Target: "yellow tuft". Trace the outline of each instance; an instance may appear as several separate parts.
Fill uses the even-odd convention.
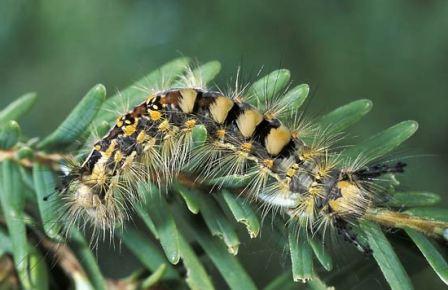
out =
[[[317,184],[318,183],[313,182],[312,186],[309,188],[308,192],[309,192],[311,196],[316,197],[322,197],[324,192],[322,187]]]
[[[216,131],[216,135],[219,139],[223,139],[225,136],[226,131],[223,129],[218,130]]]
[[[286,174],[289,178],[290,177],[294,176],[297,172],[299,168],[299,165],[296,163],[293,164],[287,169]]]
[[[300,150],[299,154],[299,158],[302,160],[311,160],[316,158],[322,155],[322,150],[317,148],[307,147],[309,146],[305,146]]]
[[[137,117],[134,122],[133,124],[130,120],[126,120],[125,122],[127,125],[122,129],[126,136],[130,136],[135,133],[137,129],[138,119]]]
[[[247,152],[249,153],[252,149],[253,146],[252,143],[248,142],[246,142],[241,145],[241,149],[243,152]]]
[[[134,151],[128,156],[127,156],[124,162],[122,167],[128,169],[132,167],[133,165],[133,163],[137,153],[138,152]]]
[[[189,119],[191,120],[187,120],[184,124],[187,129],[191,129],[195,127],[196,123],[196,120],[194,119]]]
[[[147,137],[146,133],[143,131],[141,131],[137,136],[136,141],[138,141],[136,142],[140,144],[143,143],[145,140],[146,142]]]
[[[106,184],[107,178],[108,176],[106,171],[105,164],[104,162],[98,162],[94,167],[92,171],[92,174],[86,177],[85,178],[87,184],[96,185],[102,185]]]
[[[273,167],[274,163],[275,162],[271,159],[264,159],[262,162],[262,163],[265,167],[269,168],[269,169]]]
[[[335,199],[328,202],[333,211],[341,215],[345,215],[350,214],[357,213],[358,205],[359,205],[359,201],[362,197],[362,193],[359,187],[352,182],[346,181],[339,181],[336,185],[342,195]]]
[[[102,152],[102,156],[108,157],[112,156],[112,154],[115,150],[117,143],[117,141],[116,140],[112,140],[109,146],[106,150],[107,151]]]
[[[121,151],[116,151],[114,157],[114,161],[117,163],[121,161],[123,157],[123,153],[122,155]]]
[[[320,179],[324,177],[328,177],[332,170],[333,170],[334,166],[335,165],[331,164],[324,162],[326,163],[323,163],[319,164],[317,169],[318,169],[316,178]]]
[[[167,132],[170,128],[170,124],[168,120],[164,120],[158,127],[158,130],[162,132]]]

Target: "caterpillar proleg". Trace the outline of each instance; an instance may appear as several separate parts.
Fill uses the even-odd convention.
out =
[[[360,219],[369,219],[391,227],[409,227],[431,235],[443,235],[447,227],[445,223],[436,224],[401,213],[381,208],[381,193],[375,180],[384,175],[403,172],[405,164],[400,162],[395,164],[383,163],[372,165],[362,159],[362,153],[351,163],[343,162],[343,154],[332,146],[339,137],[325,128],[304,123],[300,114],[289,107],[290,95],[281,93],[263,103],[266,98],[256,91],[249,92],[242,90],[228,94],[193,85],[201,81],[152,93],[144,101],[117,118],[115,123],[106,135],[97,141],[81,165],[74,168],[63,178],[62,194],[67,202],[69,221],[74,223],[85,219],[99,229],[112,229],[127,218],[127,208],[132,207],[142,199],[137,188],[137,184],[150,182],[166,187],[180,174],[186,174],[197,183],[220,186],[233,181],[233,177],[244,177],[246,182],[241,191],[267,210],[276,209],[288,214],[290,219],[312,232],[332,226],[342,227]],[[208,138],[198,143],[194,138],[194,131],[199,128],[206,132]]]

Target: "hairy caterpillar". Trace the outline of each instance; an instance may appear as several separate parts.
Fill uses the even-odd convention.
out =
[[[332,226],[342,229],[344,234],[352,239],[352,235],[346,231],[346,225],[360,218],[371,219],[389,226],[396,226],[393,220],[406,221],[407,225],[431,235],[445,233],[447,225],[434,223],[430,225],[422,221],[396,212],[386,211],[379,214],[372,214],[378,202],[378,191],[373,180],[385,174],[403,172],[404,163],[368,165],[358,160],[348,165],[339,161],[339,153],[331,147],[336,138],[321,128],[314,128],[304,125],[299,113],[293,112],[291,118],[278,118],[286,115],[287,105],[280,96],[261,110],[248,103],[248,99],[259,99],[257,94],[246,96],[243,91],[227,94],[207,89],[201,86],[190,85],[185,87],[173,88],[150,94],[145,101],[119,117],[108,133],[94,144],[93,148],[80,166],[75,166],[63,179],[63,196],[67,202],[69,222],[88,221],[100,229],[112,229],[127,218],[126,208],[132,206],[142,198],[137,189],[138,182],[154,182],[160,186],[169,184],[181,171],[190,172],[192,179],[202,183],[219,180],[218,186],[234,176],[244,176],[248,181],[243,191],[267,208],[283,209],[292,219],[312,232]],[[197,147],[193,139],[193,130],[201,125],[207,131],[207,139]]]

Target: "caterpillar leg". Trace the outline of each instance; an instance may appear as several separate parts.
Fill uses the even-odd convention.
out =
[[[356,246],[358,250],[368,255],[372,253],[372,251],[368,245],[362,243],[358,240],[358,236],[353,230],[349,223],[346,221],[339,218],[335,220],[334,225],[338,233],[339,234],[347,241],[351,243]]]

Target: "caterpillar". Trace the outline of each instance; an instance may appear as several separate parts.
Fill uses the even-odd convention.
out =
[[[407,225],[431,235],[446,231],[444,225],[426,223],[397,212],[388,211],[378,214],[371,214],[380,200],[380,195],[374,180],[385,174],[403,172],[405,164],[401,162],[394,164],[382,163],[369,166],[359,158],[349,165],[339,161],[339,153],[332,147],[337,137],[322,129],[307,125],[298,112],[289,112],[288,105],[280,95],[260,109],[251,104],[247,100],[260,98],[255,94],[245,96],[244,90],[237,90],[228,94],[198,86],[191,85],[171,88],[150,94],[144,101],[117,118],[115,123],[105,136],[96,141],[82,164],[73,167],[63,179],[61,192],[67,204],[66,213],[70,224],[83,220],[102,230],[111,229],[128,218],[127,209],[143,199],[136,187],[140,183],[153,182],[161,187],[169,185],[181,173],[188,172],[191,179],[198,183],[205,184],[218,180],[217,187],[237,176],[242,176],[248,180],[242,191],[268,210],[279,209],[288,214],[290,219],[313,232],[333,226],[341,230],[350,240],[355,240],[346,226],[361,218],[371,219],[389,226],[394,226],[393,220],[406,220]],[[193,138],[193,131],[199,127],[204,128],[208,137],[198,145]]]

